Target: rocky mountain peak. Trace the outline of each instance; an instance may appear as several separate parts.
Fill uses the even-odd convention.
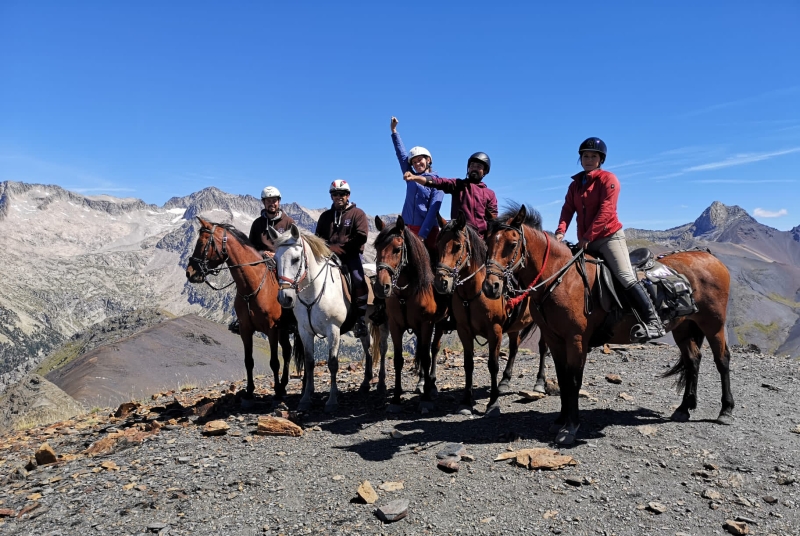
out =
[[[184,197],[174,197],[168,200],[164,206],[165,209],[185,208],[183,219],[189,220],[205,212],[220,210],[230,214],[239,213],[250,215],[257,215],[261,209],[261,202],[253,196],[247,195],[229,194],[215,187],[208,187]],[[223,219],[218,217],[215,221],[220,221]]]
[[[701,215],[695,222],[695,236],[724,231],[733,224],[742,222],[757,223],[745,210],[738,206],[728,206],[718,201],[714,201]]]

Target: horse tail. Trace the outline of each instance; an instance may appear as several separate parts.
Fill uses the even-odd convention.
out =
[[[305,358],[305,352],[303,343],[301,338],[298,333],[295,333],[294,338],[294,345],[292,359],[295,368],[298,373],[300,373],[304,370]]]
[[[687,383],[687,379],[686,375],[687,369],[687,362],[698,356],[693,356],[687,353],[693,351],[698,355],[705,335],[697,324],[692,321],[688,321],[689,333],[685,341],[689,346],[686,354],[682,347],[678,362],[669,370],[662,375],[663,378],[678,375],[675,385],[678,392],[685,390]],[[676,340],[676,343],[680,342]]]
[[[371,324],[370,333],[371,339],[370,352],[374,363],[377,358],[380,357],[381,335],[381,327],[373,322]]]

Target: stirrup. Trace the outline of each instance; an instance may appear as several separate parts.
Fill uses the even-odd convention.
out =
[[[238,319],[233,319],[228,326],[228,330],[235,334],[239,334],[240,332],[240,323]]]
[[[635,342],[641,342],[662,337],[666,334],[665,330],[662,325],[646,324],[636,324],[631,328],[630,335],[631,340]]]

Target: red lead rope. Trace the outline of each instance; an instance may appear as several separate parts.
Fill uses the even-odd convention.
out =
[[[542,267],[538,274],[532,283],[527,289],[517,296],[507,301],[506,306],[506,311],[509,312],[515,307],[532,292],[537,283],[541,278],[547,265],[550,249],[550,241],[548,233],[544,233],[545,235],[547,244]]]

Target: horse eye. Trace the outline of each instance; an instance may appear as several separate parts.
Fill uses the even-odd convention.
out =
[[[393,249],[393,253],[395,254],[399,254],[401,252],[401,248],[400,247],[396,247]]]
[[[455,243],[454,250],[456,251],[460,251],[462,248],[462,244],[458,243],[456,245]]]
[[[296,259],[292,259],[291,264],[294,265],[295,265],[299,263],[299,259],[295,258]]]

